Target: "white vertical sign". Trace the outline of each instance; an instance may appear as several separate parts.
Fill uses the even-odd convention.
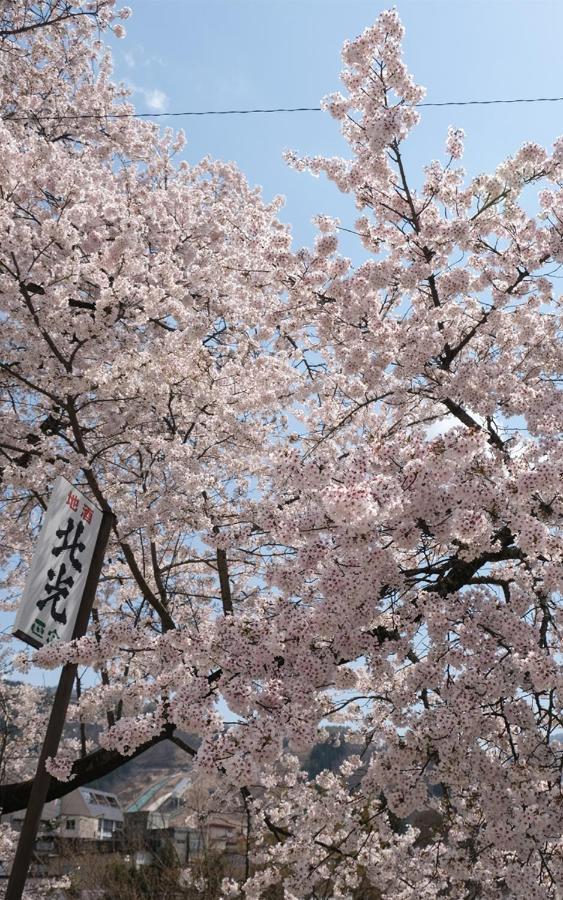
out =
[[[102,512],[87,498],[60,475],[55,482],[40,533],[12,634],[35,647],[39,647],[56,640],[71,640],[102,518]]]

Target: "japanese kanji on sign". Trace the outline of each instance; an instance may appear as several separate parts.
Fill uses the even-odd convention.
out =
[[[56,640],[70,640],[73,636],[74,627],[102,519],[102,512],[96,507],[63,477],[59,477],[55,482],[43,523],[15,623],[13,635],[35,647],[39,647]]]

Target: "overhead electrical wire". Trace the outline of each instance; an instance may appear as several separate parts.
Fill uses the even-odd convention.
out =
[[[80,113],[67,115],[3,116],[2,119],[9,121],[60,120],[144,118],[183,117],[270,114],[321,112],[323,108],[318,107],[289,107],[242,109],[171,111],[130,113]],[[483,106],[503,104],[526,104],[563,102],[563,97],[538,97],[529,98],[444,101],[433,102],[429,101],[416,104],[416,108],[423,107],[446,107]]]

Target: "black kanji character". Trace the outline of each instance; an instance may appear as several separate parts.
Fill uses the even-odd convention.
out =
[[[48,580],[44,588],[47,596],[36,603],[37,607],[42,610],[48,603],[52,603],[51,610],[51,615],[54,620],[62,624],[66,624],[67,619],[65,609],[59,612],[56,607],[58,602],[67,598],[70,589],[74,584],[74,579],[72,574],[65,578],[66,570],[65,564],[61,563],[60,567],[55,580],[55,572],[51,569],[48,570],[47,575]]]
[[[66,529],[57,529],[56,536],[63,541],[61,545],[56,547],[51,551],[53,555],[58,556],[62,552],[66,550],[70,550],[70,561],[73,568],[79,572],[82,570],[82,563],[75,557],[75,553],[82,553],[86,545],[79,540],[85,526],[83,522],[79,521],[73,538],[70,541],[70,536],[74,528],[74,522],[73,518],[69,517]]]

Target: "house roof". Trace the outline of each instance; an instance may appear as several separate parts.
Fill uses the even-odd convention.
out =
[[[150,786],[127,807],[126,812],[130,813],[139,811],[156,812],[169,798],[179,799],[191,782],[191,778],[183,776],[181,773],[174,773],[163,778]]]
[[[49,802],[44,805],[42,813],[42,820],[56,819],[60,816],[70,817],[79,816],[94,818],[101,818],[123,822],[123,811],[116,795],[108,792],[87,787],[80,787],[61,798]],[[12,814],[16,816],[24,816],[25,810]]]
[[[81,787],[74,793],[78,794],[82,802],[83,808],[83,812],[79,807],[78,803],[74,809],[69,806],[67,811],[64,802],[61,811],[64,814],[75,814],[103,818],[115,821],[123,821],[123,811],[116,795],[103,791],[86,787]]]
[[[147,789],[134,801],[126,808],[126,813],[137,812],[147,808],[151,800],[155,797],[159,790],[165,786],[170,781],[172,776],[167,776],[154,784]]]

